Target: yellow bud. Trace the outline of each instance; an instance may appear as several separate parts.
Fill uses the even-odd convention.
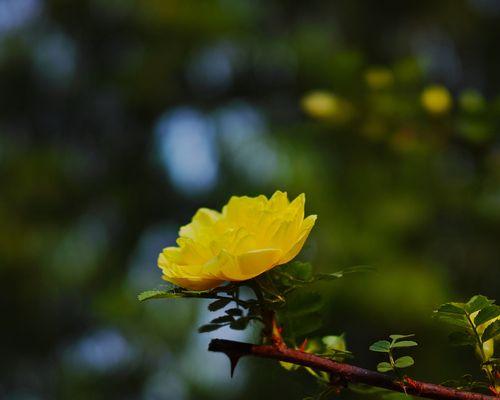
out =
[[[448,90],[444,86],[438,85],[434,85],[428,87],[424,89],[421,95],[421,103],[424,108],[430,113],[435,115],[439,115],[447,113],[451,109],[452,103],[452,98]]]

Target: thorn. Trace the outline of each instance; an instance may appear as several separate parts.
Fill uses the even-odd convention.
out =
[[[208,350],[214,352],[220,352],[224,354],[229,358],[231,367],[231,377],[233,377],[236,366],[240,358],[246,355],[251,354],[253,345],[249,343],[243,343],[237,342],[221,339],[213,339],[209,344]]]
[[[308,343],[308,339],[306,337],[299,347],[300,352],[301,351],[305,351],[306,348]]]
[[[407,376],[404,376],[403,383],[403,388],[405,392],[406,395],[406,386],[404,385],[405,383],[410,387],[420,393],[420,387],[416,381],[412,379]]]
[[[272,329],[271,340],[274,346],[279,349],[282,350],[286,349],[286,345],[282,337],[282,327],[278,326],[275,318],[273,316],[272,323]]]
[[[227,354],[228,357],[230,361],[230,370],[231,368],[230,374],[231,378],[233,377],[235,369],[241,357],[240,355],[231,355]]]

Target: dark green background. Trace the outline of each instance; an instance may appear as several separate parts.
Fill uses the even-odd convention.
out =
[[[271,194],[278,189],[307,194],[307,212],[320,216],[300,259],[312,261],[318,271],[327,272],[358,264],[373,264],[379,272],[318,286],[327,298],[321,335],[345,333],[357,364],[373,369],[381,357],[368,351],[369,344],[392,333],[416,333],[420,346],[411,352],[417,361],[412,376],[437,382],[480,371],[471,351],[447,346],[446,329],[430,318],[433,308],[445,300],[464,300],[477,293],[498,299],[500,260],[500,55],[500,6],[496,0],[390,1],[313,1],[143,0],[1,0],[0,5],[0,375],[0,398],[12,400],[57,399],[299,399],[316,391],[313,380],[299,373],[290,374],[268,361],[244,360],[231,381],[227,359],[205,351],[210,336],[253,340],[256,332],[196,334],[196,326],[210,319],[201,301],[183,300],[137,303],[136,293],[162,284],[155,260],[162,248],[173,244],[177,230],[201,206],[220,208],[232,194]],[[317,89],[331,91],[350,104],[351,116],[342,122],[314,120],[299,108],[303,95]],[[431,116],[420,106],[419,95],[428,84],[445,84],[455,100],[449,114]],[[364,74],[374,66],[385,66],[394,76],[394,85],[381,91],[368,88]],[[463,90],[476,89],[471,106]]]

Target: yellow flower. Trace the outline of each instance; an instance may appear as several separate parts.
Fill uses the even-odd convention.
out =
[[[255,197],[239,197],[233,196],[220,212],[205,208],[200,208],[189,224],[180,228],[177,247],[166,247],[158,257],[158,266],[163,272],[162,278],[184,288],[195,290],[204,290],[216,287],[225,281],[244,281],[255,277],[279,265],[289,262],[300,252],[316,220],[316,214],[304,218],[305,195],[303,193],[290,203],[285,192],[278,191],[269,199],[262,195]]]
[[[329,92],[325,91],[314,91],[304,96],[301,102],[301,106],[306,113],[313,117],[322,119],[325,118],[329,118],[337,116],[341,111],[341,102],[339,98],[335,95]]]
[[[438,115],[447,113],[450,109],[452,105],[452,98],[448,90],[444,86],[436,85],[427,87],[422,93],[421,96],[421,101],[422,105],[429,113]]]

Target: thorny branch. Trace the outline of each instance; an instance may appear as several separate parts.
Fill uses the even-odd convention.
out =
[[[406,377],[403,381],[398,380],[386,375],[344,363],[339,363],[327,358],[282,346],[264,345],[258,345],[221,339],[213,339],[209,345],[209,351],[224,353],[230,358],[232,372],[241,356],[252,356],[273,359],[328,372],[339,381],[347,383],[359,383],[425,398],[441,400],[451,399],[462,400],[497,400],[500,398],[487,395],[462,391],[440,385],[417,381]]]

